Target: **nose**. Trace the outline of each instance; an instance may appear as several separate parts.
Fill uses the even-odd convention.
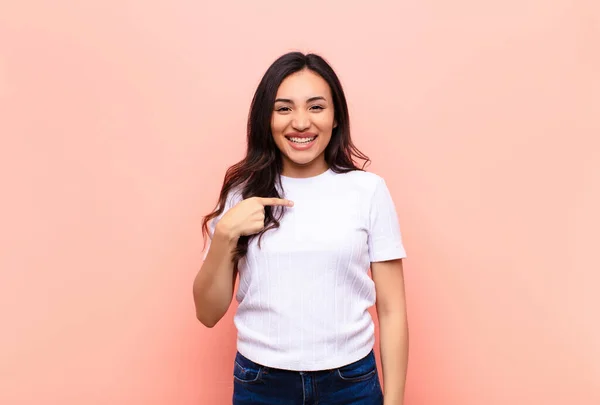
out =
[[[309,115],[305,112],[301,111],[297,111],[294,116],[292,120],[292,127],[299,132],[307,130],[310,126],[310,119]]]

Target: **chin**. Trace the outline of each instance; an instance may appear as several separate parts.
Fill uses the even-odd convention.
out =
[[[296,159],[291,156],[287,155],[288,159],[294,164],[298,165],[299,166],[304,166],[308,165],[313,162],[316,158],[317,157],[305,157],[301,159]]]

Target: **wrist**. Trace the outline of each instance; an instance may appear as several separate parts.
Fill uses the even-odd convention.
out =
[[[225,223],[219,222],[216,226],[214,234],[214,238],[216,238],[225,242],[233,244],[237,243],[239,238],[239,234],[231,227]]]
[[[384,392],[384,405],[402,405],[404,404],[404,400],[403,395],[402,395],[398,393],[389,393],[389,391],[386,395]]]

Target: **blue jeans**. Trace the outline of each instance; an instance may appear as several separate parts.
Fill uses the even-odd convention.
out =
[[[284,370],[266,367],[256,363],[237,353],[234,365],[234,382],[233,405],[383,405],[383,396],[378,374],[374,352],[372,350],[367,356],[360,360],[340,368],[330,370],[301,372]]]

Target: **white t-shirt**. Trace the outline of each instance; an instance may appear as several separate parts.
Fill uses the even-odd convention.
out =
[[[300,371],[322,370],[340,367],[358,360],[367,355],[374,346],[374,325],[368,309],[375,304],[375,286],[368,273],[370,263],[406,257],[395,207],[385,182],[381,177],[369,172],[357,171],[341,174],[329,170],[312,178],[281,177],[282,197],[294,201],[294,207],[286,207],[280,228],[267,231],[262,237],[260,250],[257,236],[249,244],[248,255],[239,262],[239,285],[236,296],[239,305],[233,321],[238,329],[237,348],[241,354],[257,363],[270,367]],[[225,210],[242,201],[239,193],[230,193]],[[211,235],[220,217],[216,217],[210,224]]]

